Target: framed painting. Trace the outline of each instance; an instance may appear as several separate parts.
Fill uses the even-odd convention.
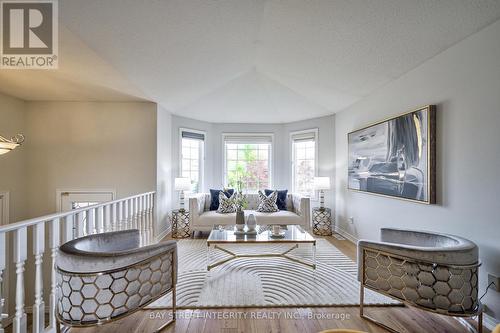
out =
[[[428,105],[415,110],[365,127],[348,133],[348,189],[427,204],[436,204],[435,182],[436,170],[435,158],[436,154],[436,117],[434,105]]]

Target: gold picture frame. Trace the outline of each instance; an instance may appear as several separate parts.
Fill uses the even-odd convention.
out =
[[[348,177],[347,186],[348,190],[425,204],[436,204],[436,105],[426,105],[416,109],[365,126],[352,131],[347,134],[348,148]],[[370,148],[374,149],[370,153]]]

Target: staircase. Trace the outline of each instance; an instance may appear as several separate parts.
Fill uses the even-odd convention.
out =
[[[13,333],[22,333],[27,332],[27,312],[32,312],[32,329],[33,333],[46,332],[55,332],[56,285],[54,263],[57,257],[59,245],[76,238],[92,234],[121,230],[136,229],[141,230],[141,242],[145,245],[155,241],[154,222],[155,192],[148,192],[121,199],[77,209],[67,212],[54,214],[18,222],[0,227],[0,333],[4,333],[4,327],[11,324]],[[34,272],[34,286],[25,282],[25,271]],[[9,291],[15,287],[15,307],[10,306]],[[26,306],[27,295],[33,300],[31,306]],[[49,321],[45,322],[46,312],[49,316]],[[48,280],[45,284],[48,288],[44,288],[44,278]],[[14,313],[9,313],[9,307],[11,307]]]

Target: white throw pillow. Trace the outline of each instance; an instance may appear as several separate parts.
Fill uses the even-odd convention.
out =
[[[236,212],[236,208],[233,201],[235,196],[236,192],[229,198],[221,191],[220,193],[219,191],[219,206],[217,210],[217,213],[225,214],[228,213],[232,213]]]
[[[260,191],[258,192],[259,196],[260,202],[257,209],[258,212],[267,212],[269,213],[274,212],[278,212],[279,210],[278,206],[277,205],[278,192],[277,191],[273,191],[269,196],[267,196]]]

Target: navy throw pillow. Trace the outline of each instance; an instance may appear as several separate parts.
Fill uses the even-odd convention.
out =
[[[210,209],[211,211],[216,210],[218,209],[219,205],[219,192],[223,192],[228,198],[232,196],[234,192],[234,189],[227,189],[226,191],[210,189],[211,200]]]
[[[278,194],[277,202],[276,203],[278,207],[279,210],[287,210],[287,202],[286,204],[287,198],[287,194],[288,190],[277,190]],[[265,189],[265,195],[268,196],[275,190],[273,190]]]

